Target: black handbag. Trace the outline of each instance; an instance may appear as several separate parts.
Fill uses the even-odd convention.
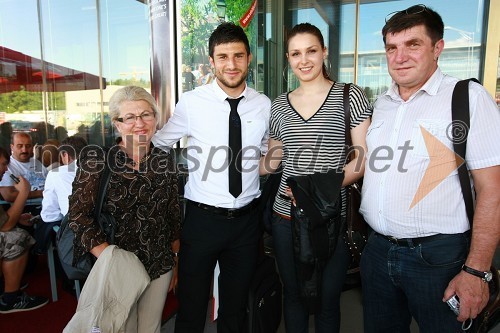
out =
[[[63,270],[69,279],[74,280],[81,280],[86,279],[91,270],[96,259],[89,251],[81,257],[75,265],[73,265],[73,256],[75,233],[69,226],[69,214],[66,214],[61,223],[60,228],[57,233],[56,241],[58,254]],[[102,208],[107,188],[111,175],[111,171],[106,162],[101,180],[95,208],[94,209],[94,217],[97,222],[106,235],[107,240],[109,244],[114,244],[115,222],[114,218],[110,213],[102,212]]]
[[[347,205],[346,222],[346,240],[351,254],[355,264],[359,265],[362,252],[368,240],[369,227],[360,212],[362,179],[361,179],[345,187],[346,191],[346,201]],[[343,92],[343,100],[345,124],[345,142],[347,161],[350,161],[352,141],[350,131],[350,115],[349,94],[350,84],[345,84]]]

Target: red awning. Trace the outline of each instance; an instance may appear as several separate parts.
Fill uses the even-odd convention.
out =
[[[93,89],[99,89],[99,77],[95,75],[47,62],[44,63],[47,87],[43,90],[42,69],[42,61],[38,59],[5,47],[0,46],[0,93],[5,93],[20,90],[22,85],[27,91],[42,92],[40,91],[58,92]],[[106,86],[106,81],[103,77],[102,83],[104,89]]]

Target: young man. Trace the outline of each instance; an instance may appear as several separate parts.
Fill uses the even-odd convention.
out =
[[[175,332],[203,332],[213,272],[216,262],[220,265],[219,291],[220,301],[217,324],[219,333],[230,332],[243,332],[248,290],[255,267],[258,250],[258,218],[256,211],[257,199],[260,195],[258,166],[260,157],[267,151],[268,123],[270,112],[270,99],[245,85],[249,65],[252,57],[247,37],[242,28],[232,23],[221,23],[212,34],[209,40],[209,59],[216,78],[213,82],[183,94],[178,102],[174,115],[152,140],[155,145],[170,146],[184,136],[188,137],[188,155],[189,179],[185,189],[185,196],[188,200],[181,238],[181,252],[179,262],[179,285],[178,294],[180,306],[176,321]],[[236,148],[232,139],[239,140],[240,147]]]
[[[424,5],[417,5],[396,13],[388,20],[382,31],[389,72],[393,80],[391,88],[376,101],[371,125],[367,133],[368,160],[364,178],[361,211],[369,224],[374,230],[363,253],[361,265],[365,332],[409,332],[410,318],[415,317],[421,332],[461,332],[461,323],[470,318],[475,318],[487,303],[489,271],[493,255],[500,238],[500,156],[498,148],[500,121],[500,113],[495,103],[483,87],[475,83],[469,85],[470,107],[470,124],[465,162],[471,174],[476,195],[476,203],[472,232],[467,216],[458,174],[451,132],[451,98],[457,79],[443,74],[438,67],[438,59],[444,47],[443,34],[444,26],[440,15]],[[445,302],[456,293],[460,299],[460,313],[458,318]]]
[[[31,186],[23,176],[19,176],[19,182],[14,185],[18,193],[10,208],[5,212],[0,206],[0,265],[5,285],[4,292],[0,297],[0,313],[7,313],[32,310],[40,307],[48,303],[48,299],[44,297],[34,296],[29,296],[21,291],[21,279],[27,264],[29,249],[34,243],[34,239],[23,229],[17,227],[17,224],[29,224],[29,216],[21,216]],[[9,155],[4,149],[0,147],[0,181],[8,168],[9,161]]]
[[[76,174],[77,168],[77,159],[81,151],[87,144],[86,140],[82,137],[78,136],[71,136],[64,139],[61,144],[57,149],[62,165],[57,168],[50,171],[47,176],[43,193],[42,208],[40,215],[42,222],[37,224],[35,231],[36,244],[34,249],[36,253],[45,253],[49,247],[53,227],[60,224],[64,216],[68,213],[69,201],[69,196],[72,192],[72,184]]]

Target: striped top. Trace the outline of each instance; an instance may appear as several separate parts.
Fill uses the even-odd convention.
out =
[[[279,194],[285,194],[287,177],[325,171],[332,169],[343,168],[345,161],[345,153],[344,149],[345,141],[345,127],[343,104],[343,83],[334,83],[322,105],[310,119],[306,120],[294,109],[289,100],[289,93],[284,93],[274,100],[271,107],[270,130],[270,137],[282,142],[284,150],[283,161],[284,167],[280,185],[273,209],[277,213],[286,216],[290,216],[291,202],[280,197]],[[351,129],[357,126],[371,116],[372,110],[364,92],[361,88],[355,85],[351,85],[349,94],[351,117],[350,115]],[[345,215],[345,192],[342,188],[342,214]]]

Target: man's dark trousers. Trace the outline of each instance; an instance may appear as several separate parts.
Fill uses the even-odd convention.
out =
[[[180,306],[176,319],[175,333],[202,333],[204,328],[212,278],[215,266],[218,259],[220,268],[219,287],[219,306],[217,324],[217,332],[222,333],[240,333],[244,331],[248,290],[255,270],[258,251],[259,228],[257,210],[253,210],[242,216],[235,218],[230,218],[207,211],[188,202],[181,237],[181,245],[179,261],[178,290],[178,295]]]

